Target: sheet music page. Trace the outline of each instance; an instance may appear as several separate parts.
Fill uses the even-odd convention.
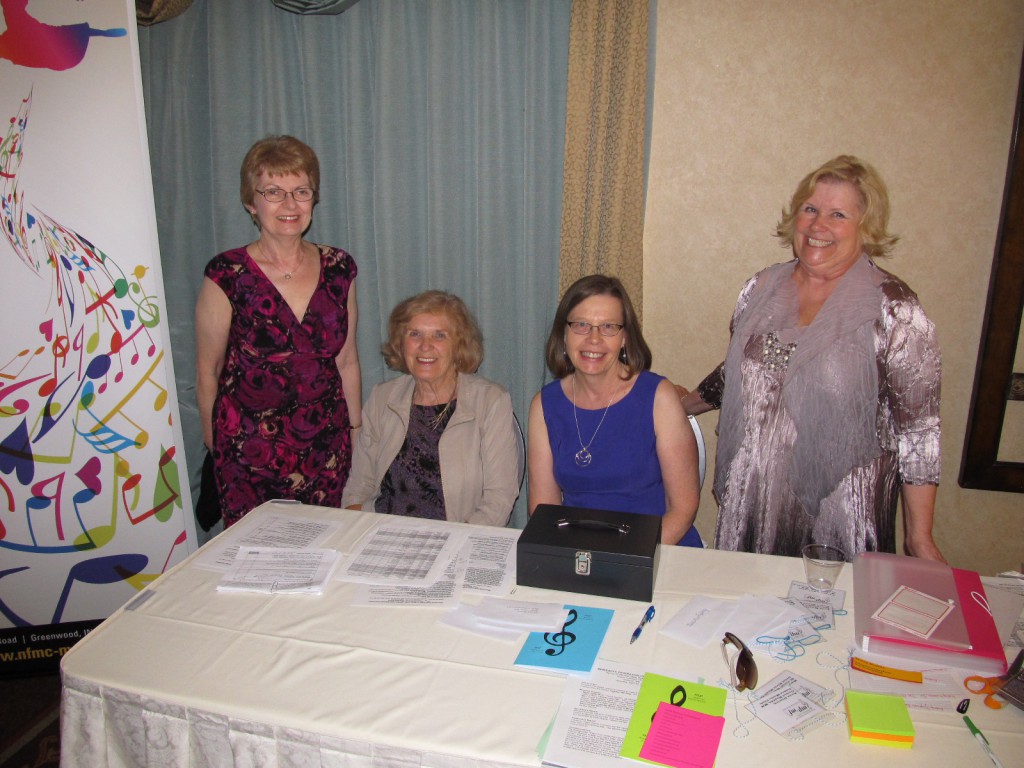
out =
[[[506,594],[515,580],[515,544],[518,540],[519,530],[496,528],[491,531],[476,531],[468,534],[457,557],[449,561],[442,576],[429,584],[385,583],[364,584],[357,593],[354,605],[424,605],[453,607],[458,604],[462,592]]]
[[[425,606],[453,608],[459,604],[462,584],[466,563],[463,555],[449,561],[441,577],[429,584],[417,585],[388,583],[384,584],[361,583],[353,600],[353,606]]]
[[[347,563],[338,570],[337,579],[368,584],[428,586],[441,578],[467,539],[470,529],[459,525],[438,526],[435,521],[389,516],[369,531],[356,546]]]

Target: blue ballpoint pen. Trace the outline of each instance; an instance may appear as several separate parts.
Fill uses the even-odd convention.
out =
[[[972,733],[981,745],[994,765],[998,768],[1003,768],[1003,765],[994,753],[989,743],[983,733],[973,723],[965,713],[962,718]]]
[[[634,631],[631,638],[630,643],[631,644],[637,640],[641,633],[645,624],[652,620],[655,614],[655,608],[652,604],[647,610],[638,626]]]

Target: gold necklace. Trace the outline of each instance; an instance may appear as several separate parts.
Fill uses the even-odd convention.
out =
[[[430,419],[428,423],[432,430],[432,431],[436,431],[441,425],[456,399],[457,395],[458,379],[456,378],[455,386],[443,409],[439,412],[438,412],[434,418]]]
[[[256,245],[264,259],[266,263],[270,265],[282,275],[286,281],[290,281],[305,261],[304,254],[300,250],[300,257],[298,262],[292,271],[286,271],[269,257],[261,242],[257,240]]]
[[[432,431],[436,431],[443,422],[451,407],[452,403],[455,399],[454,392],[452,398],[447,402],[442,410],[432,419],[428,422]]]

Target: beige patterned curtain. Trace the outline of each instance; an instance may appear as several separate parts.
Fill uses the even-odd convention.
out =
[[[562,220],[560,251],[560,293],[581,276],[598,272],[615,275],[623,281],[638,312],[642,309],[642,251],[644,204],[644,152],[649,0],[573,0],[570,32]]]
[[[191,6],[193,0],[136,0],[137,24],[144,26],[148,26],[166,21],[183,13]]]

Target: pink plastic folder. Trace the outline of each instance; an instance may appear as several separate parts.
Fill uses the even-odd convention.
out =
[[[963,668],[988,674],[1004,674],[1007,667],[1005,653],[993,619],[987,608],[987,598],[979,576],[976,572],[953,568],[941,563],[884,553],[863,553],[854,558],[854,618],[857,641],[865,651],[942,666]],[[907,586],[940,599],[953,601],[954,608],[927,641],[871,617],[875,612],[900,586]]]

